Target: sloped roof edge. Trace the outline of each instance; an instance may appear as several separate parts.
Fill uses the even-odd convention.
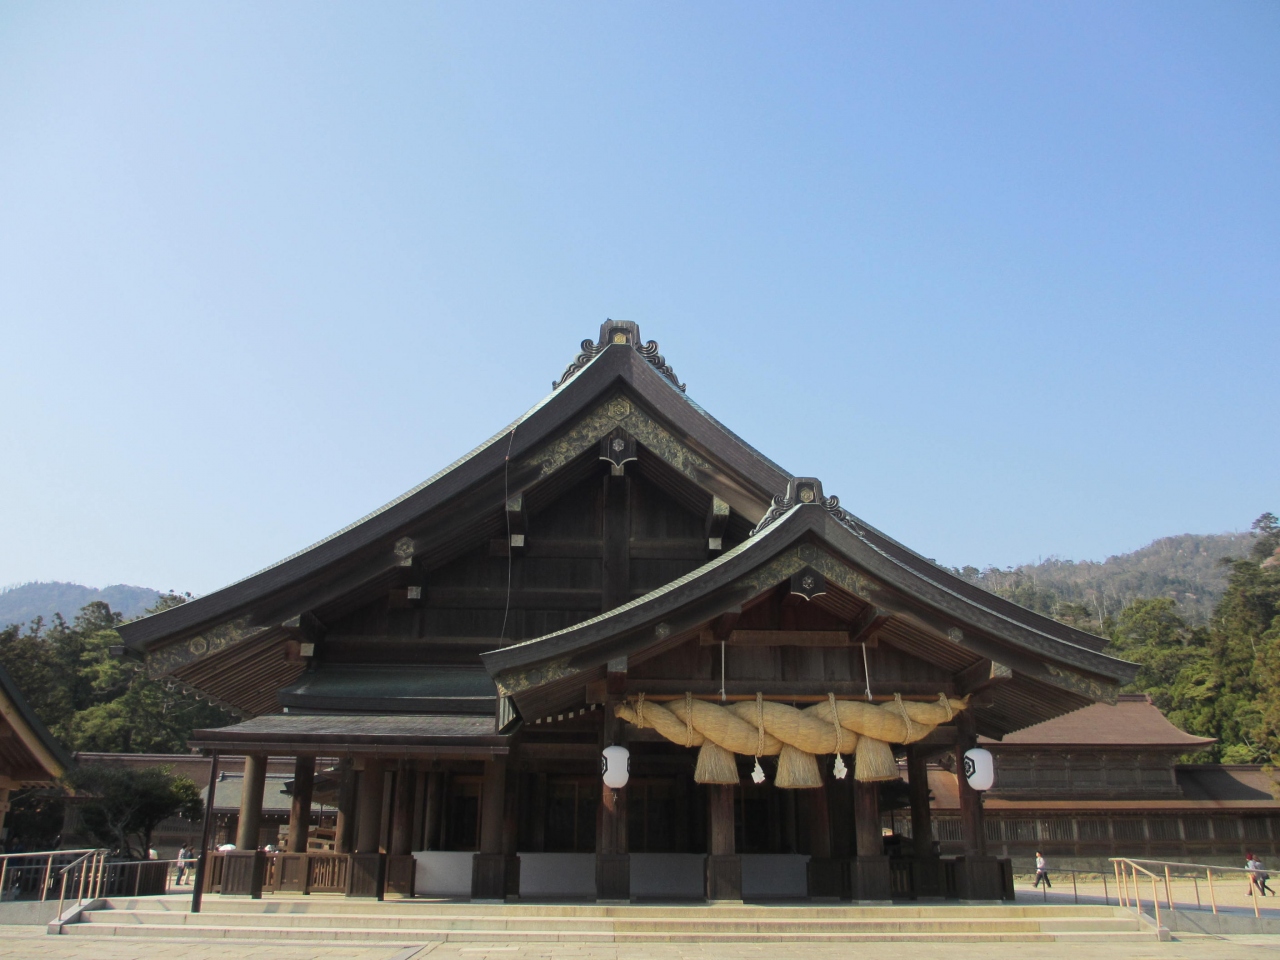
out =
[[[18,737],[46,771],[50,773],[50,779],[57,779],[64,775],[72,765],[72,759],[36,715],[7,671],[0,665],[0,712],[13,728]]]
[[[143,651],[152,643],[216,626],[234,618],[256,601],[384,540],[389,544],[420,517],[480,481],[502,471],[509,449],[512,460],[531,451],[573,420],[619,381],[678,429],[756,488],[763,503],[788,482],[787,474],[692,402],[630,345],[610,344],[556,389],[502,431],[417,486],[354,523],[267,568],[185,604],[121,625],[119,632],[129,646]]]

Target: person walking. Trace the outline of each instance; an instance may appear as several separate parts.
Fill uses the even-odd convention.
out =
[[[1049,876],[1046,860],[1041,852],[1037,851],[1035,855],[1036,869],[1035,880],[1033,886],[1038,888],[1042,881],[1047,889],[1051,889],[1052,885]]]
[[[1255,855],[1251,855],[1250,867],[1254,871],[1251,875],[1252,882],[1257,888],[1260,895],[1265,896],[1270,892],[1273,896],[1275,891],[1270,891],[1266,884],[1269,879],[1269,874],[1265,872],[1264,863]]]
[[[1248,880],[1247,893],[1251,897],[1258,886],[1257,862],[1252,851],[1247,851],[1245,868],[1250,872],[1247,875]]]
[[[188,845],[185,842],[180,848],[177,855],[176,878],[176,884],[180,885],[184,883],[188,867],[187,862],[191,855]]]

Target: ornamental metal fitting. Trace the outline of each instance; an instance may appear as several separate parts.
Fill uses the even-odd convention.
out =
[[[797,505],[813,504],[823,507],[838,520],[847,525],[852,525],[852,516],[840,507],[838,497],[834,496],[828,497],[824,496],[821,481],[811,477],[797,477],[789,480],[786,493],[774,496],[770,508],[751,532],[752,536],[764,529]]]
[[[598,341],[583,340],[581,344],[581,351],[557,381],[553,382],[553,389],[557,389],[611,345],[618,344],[629,345],[635,350],[664,377],[683,393],[687,386],[679,382],[671,368],[660,353],[657,341],[642,342],[638,325],[634,322],[607,320],[601,327]]]

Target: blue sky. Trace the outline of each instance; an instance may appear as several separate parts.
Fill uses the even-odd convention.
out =
[[[639,321],[698,401],[791,472],[816,475],[857,515],[947,564],[1012,564],[1049,555],[1096,560],[1169,534],[1244,529],[1263,510],[1280,511],[1280,377],[1280,7],[1273,3],[217,3],[9,3],[0,4],[0,450],[0,584],[44,578],[208,591],[294,552],[402,492],[496,431],[539,398],[606,317]]]

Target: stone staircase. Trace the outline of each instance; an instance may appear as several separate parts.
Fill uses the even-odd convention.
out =
[[[80,922],[63,926],[64,935],[259,940],[278,938],[424,944],[431,941],[624,943],[651,942],[970,941],[974,942],[1089,941],[1156,938],[1156,930],[1126,909],[1097,905],[1014,904],[1004,905],[909,904],[889,906],[863,906],[828,904],[645,904],[621,905],[512,903],[492,904],[424,900],[379,902],[320,896],[247,900],[208,896],[201,914],[189,914],[189,897],[111,898],[82,913]]]

